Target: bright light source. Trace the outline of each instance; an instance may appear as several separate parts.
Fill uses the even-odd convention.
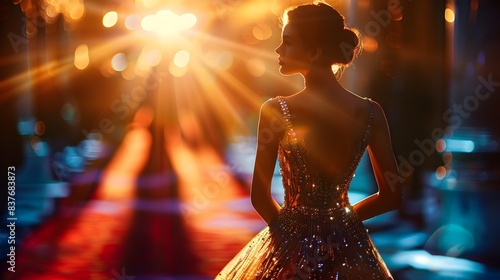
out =
[[[89,52],[88,47],[86,44],[82,44],[77,47],[75,51],[74,58],[74,64],[76,68],[81,70],[86,68],[89,64]]]
[[[154,15],[148,15],[143,18],[141,22],[141,27],[146,31],[152,31],[161,35],[166,36],[173,34],[177,32],[191,28],[195,25],[197,21],[197,17],[191,13],[187,13],[180,16],[169,10],[160,10]]]
[[[170,34],[176,31],[179,27],[178,22],[179,24],[179,16],[171,11],[169,10],[160,10],[155,14],[153,31],[154,31],[159,34],[166,35]]]
[[[102,19],[103,26],[109,28],[113,26],[117,23],[118,17],[118,16],[117,12],[113,11],[110,11],[103,16],[103,21]]]
[[[185,50],[179,50],[175,55],[173,61],[176,66],[180,68],[186,67],[189,62],[190,58],[190,54]]]
[[[114,55],[111,62],[112,68],[116,71],[123,71],[127,66],[127,60],[125,54],[121,53],[117,53],[119,54]]]
[[[446,8],[445,11],[445,20],[450,23],[453,23],[455,19],[455,14],[453,10],[449,8]]]

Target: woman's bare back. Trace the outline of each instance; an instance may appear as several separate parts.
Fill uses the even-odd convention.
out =
[[[365,134],[368,124],[370,110],[369,101],[349,92],[349,91],[334,93],[330,96],[309,94],[305,91],[286,98],[291,116],[292,125],[298,140],[307,149],[306,162],[309,173],[330,177],[342,175],[351,164],[359,141]]]

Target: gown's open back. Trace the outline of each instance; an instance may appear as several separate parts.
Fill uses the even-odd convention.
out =
[[[303,141],[297,141],[286,101],[281,97],[277,97],[286,125],[286,134],[279,144],[278,155],[284,190],[284,203],[278,217],[255,236],[225,267],[215,279],[364,279],[392,279],[391,274],[380,256],[360,219],[354,211],[349,201],[347,192],[355,170],[372,136],[373,103],[367,98],[370,109],[365,132],[358,140],[350,163],[343,172],[335,176],[309,174],[306,164],[305,154],[307,150]]]

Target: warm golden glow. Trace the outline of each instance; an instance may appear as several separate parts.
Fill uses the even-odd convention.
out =
[[[258,24],[252,29],[252,33],[253,35],[256,39],[261,41],[269,39],[272,35],[272,31],[268,25],[264,24]]]
[[[210,51],[206,53],[207,62],[211,67],[222,70],[226,70],[230,68],[233,63],[233,56],[231,52],[225,51]]]
[[[69,17],[74,21],[76,21],[82,18],[85,13],[85,7],[83,3],[78,3],[70,8],[69,13]]]
[[[155,6],[159,1],[160,0],[137,0],[137,2],[142,2],[142,5],[146,8],[151,8]]]
[[[360,0],[356,1],[357,4],[360,9],[368,9],[370,6],[370,1],[368,0]]]
[[[186,74],[187,70],[187,68],[185,67],[179,67],[177,66],[173,63],[171,63],[169,67],[169,72],[172,76],[177,77],[182,77]]]
[[[178,32],[192,28],[197,23],[197,18],[194,14],[190,13],[179,15],[169,10],[159,10],[156,14],[152,15],[146,15],[141,21],[141,26],[145,31],[149,31],[154,32],[163,36],[168,36],[174,34]]]
[[[155,66],[159,64],[162,58],[162,52],[157,49],[151,49],[146,53],[145,58],[146,63],[150,66]]]
[[[133,80],[136,76],[136,72],[135,74],[134,68],[130,67],[128,67],[123,70],[123,71],[120,72],[122,77],[126,80]]]
[[[246,67],[249,73],[254,77],[258,77],[263,76],[266,70],[266,67],[263,61],[259,59],[253,58],[251,59],[249,59],[246,63]]]
[[[63,1],[51,0],[44,0],[45,12],[48,21],[51,21],[56,18],[58,14],[64,15],[64,19],[69,22],[74,22],[78,21],[82,19],[86,11],[85,6],[83,0],[67,0]]]
[[[191,28],[195,26],[197,22],[197,18],[194,14],[190,13],[186,13],[186,14],[181,15],[179,19],[180,28],[185,30]]]
[[[367,52],[374,52],[378,50],[378,43],[376,39],[372,37],[367,36],[363,36],[365,37],[362,37],[363,41],[363,50]]]

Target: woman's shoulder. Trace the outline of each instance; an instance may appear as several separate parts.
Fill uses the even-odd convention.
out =
[[[300,92],[298,92],[293,94],[284,96],[280,95],[270,98],[264,102],[263,103],[260,110],[265,109],[269,110],[276,109],[281,109],[283,105],[284,106],[288,106],[288,104],[293,103],[294,103],[297,96]]]
[[[373,111],[374,114],[383,112],[383,110],[379,103],[372,99],[373,98],[361,96],[354,93],[350,92],[352,97],[355,102],[356,106],[357,106],[362,109],[371,108],[370,110],[374,110]]]
[[[260,112],[261,118],[264,117],[264,118],[277,117],[281,118],[283,114],[282,111],[282,104],[284,97],[282,96],[275,96],[277,97],[270,98],[263,102],[260,108]]]

